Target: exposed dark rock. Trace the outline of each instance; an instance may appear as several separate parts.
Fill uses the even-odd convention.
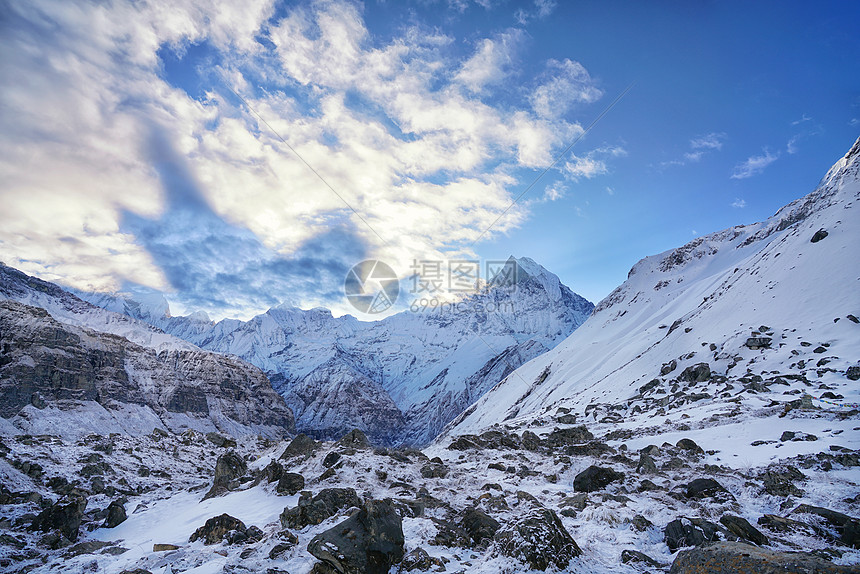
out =
[[[841,542],[847,546],[854,548],[860,548],[860,521],[847,515],[825,508],[801,504],[791,512],[794,514],[811,514],[819,516],[835,529]]]
[[[531,569],[546,570],[551,564],[560,569],[566,568],[571,560],[582,553],[577,544],[564,527],[561,521],[554,511],[536,504],[530,504],[531,508],[518,516],[510,523],[503,525],[495,534],[495,546],[501,554],[519,559],[528,564]]]
[[[425,572],[433,568],[444,568],[442,561],[437,558],[430,556],[423,548],[418,547],[405,555],[400,565],[401,571],[414,571],[416,570]]]
[[[285,509],[280,516],[282,526],[297,529],[303,528],[305,526],[318,524],[337,513],[339,509],[361,506],[361,501],[356,494],[355,490],[351,488],[326,488],[313,498],[310,492],[303,492],[296,507]]]
[[[658,568],[664,565],[645,554],[639,551],[628,549],[622,550],[621,559],[622,563],[642,563],[648,566]]]
[[[804,492],[794,485],[794,481],[800,481],[805,480],[806,476],[796,468],[789,465],[785,465],[781,467],[773,467],[766,470],[760,477],[763,483],[765,492],[775,496],[802,496]]]
[[[711,371],[708,363],[701,362],[690,366],[683,370],[679,376],[679,380],[692,383],[708,381],[711,376]]]
[[[281,460],[286,460],[297,457],[303,457],[311,454],[319,447],[319,443],[303,433],[299,433],[289,444],[279,458]]]
[[[716,480],[709,478],[698,478],[690,482],[686,487],[685,493],[688,498],[708,498],[713,497],[721,493],[728,493]]]
[[[845,375],[849,380],[855,381],[860,380],[860,366],[855,366],[850,367],[846,370]]]
[[[105,518],[104,525],[105,528],[113,528],[124,522],[127,518],[126,512],[122,500],[113,500],[107,508],[107,517]]]
[[[822,240],[828,236],[828,232],[822,228],[815,232],[815,233],[810,240],[811,243],[816,243]]]
[[[472,541],[476,546],[481,545],[484,540],[491,541],[494,535],[500,527],[500,523],[481,510],[476,508],[471,508],[464,511],[459,521],[459,525],[467,532]]]
[[[576,475],[573,482],[574,490],[578,492],[591,492],[600,490],[612,482],[624,479],[624,474],[609,468],[600,467],[593,465]]]
[[[857,572],[856,566],[839,566],[811,554],[799,552],[777,552],[737,542],[720,542],[709,546],[682,551],[675,559],[670,570],[670,574],[783,574],[790,573],[845,574]]]
[[[236,442],[234,439],[226,437],[216,432],[208,432],[205,436],[208,441],[215,446],[221,448],[236,448]]]
[[[692,439],[686,438],[682,438],[676,443],[676,447],[689,452],[697,454],[704,454],[703,449],[696,443]]]
[[[70,548],[65,552],[65,556],[70,557],[79,556],[85,554],[93,554],[104,548],[113,544],[113,543],[104,541],[94,540],[89,540],[91,541],[82,542],[75,545]]]
[[[235,488],[237,479],[243,476],[247,471],[247,465],[242,457],[235,452],[231,450],[219,456],[216,463],[214,480],[213,485],[203,498],[205,500],[225,493]]]
[[[322,463],[325,468],[330,468],[340,460],[342,456],[339,452],[331,451],[323,459]]]
[[[270,483],[279,481],[284,471],[283,465],[273,459],[261,472],[256,481],[259,482],[264,480]]]
[[[353,429],[353,430],[344,435],[337,443],[339,446],[358,449],[362,449],[371,448],[371,444],[364,432],[358,429]]]
[[[449,469],[443,464],[432,462],[423,466],[420,470],[422,477],[427,478],[444,478],[448,475]]]
[[[368,500],[359,511],[336,526],[314,537],[308,545],[308,551],[317,558],[327,563],[343,574],[386,574],[391,566],[401,561],[404,555],[404,537],[402,529],[402,520],[390,501]]]
[[[801,532],[811,536],[819,536],[824,534],[819,528],[806,523],[771,514],[765,514],[757,520],[758,524],[765,527],[771,531],[785,533]]]
[[[524,449],[531,451],[536,451],[540,449],[542,445],[542,442],[538,435],[531,431],[526,430],[522,433],[521,442]]]
[[[640,532],[644,532],[654,524],[642,515],[636,514],[631,520],[631,524],[636,531]]]
[[[691,546],[700,546],[706,543],[714,542],[724,538],[727,531],[720,526],[703,519],[682,517],[667,524],[664,530],[664,539],[669,549],[673,552],[679,548]]]
[[[280,494],[294,495],[305,487],[305,479],[301,474],[289,472],[285,472],[281,474],[276,487],[276,491]]]
[[[153,546],[153,552],[166,552],[178,550],[180,547],[176,545],[172,544],[162,543],[154,543]]]
[[[746,346],[751,349],[755,349],[770,348],[772,341],[772,337],[748,337],[745,343]]]
[[[661,366],[660,373],[663,377],[664,376],[675,370],[677,367],[677,360],[673,359],[666,363]]]
[[[594,439],[593,434],[583,425],[578,426],[553,430],[545,440],[545,444],[549,447],[561,447],[565,446],[585,443]]]
[[[636,472],[643,474],[653,474],[657,472],[657,468],[656,464],[654,460],[651,456],[646,453],[642,452],[636,468]]]
[[[73,542],[77,540],[78,533],[87,504],[87,498],[79,493],[73,492],[42,511],[30,525],[31,530],[47,531],[56,530],[69,541]]]
[[[727,530],[741,539],[749,541],[758,545],[765,545],[769,544],[768,538],[752,525],[745,518],[727,514],[721,517],[720,521]]]
[[[226,539],[230,542],[235,541],[235,537],[230,535],[235,532],[244,535],[247,529],[242,521],[225,513],[207,520],[205,524],[199,528],[190,536],[189,541],[194,542],[199,539],[203,540],[205,545],[217,544]]]
[[[456,450],[461,451],[473,449],[482,449],[482,444],[476,435],[463,435],[453,440],[448,447],[449,450]]]

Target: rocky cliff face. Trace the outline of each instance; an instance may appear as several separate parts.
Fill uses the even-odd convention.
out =
[[[293,415],[261,371],[235,358],[193,349],[154,349],[136,344],[122,337],[61,323],[43,309],[9,300],[0,300],[0,415],[22,430],[77,436],[91,431],[145,433],[157,427],[178,431],[188,428],[237,434],[258,433],[280,437],[295,428]]]

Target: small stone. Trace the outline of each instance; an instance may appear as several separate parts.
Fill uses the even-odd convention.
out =
[[[153,545],[153,552],[161,552],[178,550],[180,547],[176,545],[163,543],[157,543]]]

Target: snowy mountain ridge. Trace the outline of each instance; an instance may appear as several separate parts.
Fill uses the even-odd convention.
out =
[[[502,421],[511,425],[537,424],[559,408],[581,417],[609,411],[623,414],[625,429],[645,424],[654,411],[630,412],[643,397],[641,387],[657,379],[656,385],[667,384],[684,369],[704,361],[714,375],[726,377],[747,375],[764,377],[779,372],[815,380],[809,384],[845,387],[847,382],[842,373],[857,363],[856,349],[860,348],[860,328],[855,321],[860,312],[860,301],[855,287],[860,277],[860,223],[857,206],[860,195],[860,140],[836,163],[812,193],[785,206],[763,223],[738,226],[697,238],[683,247],[642,259],[631,270],[627,280],[596,306],[592,319],[553,350],[528,363],[502,381],[450,426],[449,435],[478,432]],[[749,337],[763,337],[770,341],[766,349],[746,346]],[[757,407],[760,399],[741,391],[741,401]],[[857,388],[840,390],[851,401],[858,402]],[[740,396],[735,392],[725,397],[711,396],[711,405]]]
[[[297,429],[322,438],[338,437],[351,428],[361,428],[374,440],[385,443],[425,444],[445,425],[497,381],[519,365],[552,348],[586,320],[594,306],[562,284],[557,277],[529,258],[510,259],[518,267],[515,289],[487,288],[463,299],[460,310],[405,311],[375,322],[363,322],[350,315],[336,318],[325,308],[305,310],[287,306],[278,306],[245,322],[229,319],[215,323],[198,316],[171,317],[168,310],[160,316],[149,307],[127,298],[101,294],[80,294],[95,304],[131,315],[205,349],[236,356],[264,370],[297,416]]]

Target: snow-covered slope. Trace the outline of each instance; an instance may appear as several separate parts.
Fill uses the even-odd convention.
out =
[[[281,437],[294,429],[294,416],[260,370],[236,358],[202,350],[142,322],[91,305],[53,285],[0,264],[0,415],[3,432],[23,432],[74,437],[96,432],[120,432],[134,435],[149,433],[155,427],[179,431],[190,428],[208,432],[218,430],[232,435],[257,434]]]
[[[696,421],[696,417],[722,413],[726,406],[742,405],[745,415],[767,406],[772,399],[783,401],[803,392],[818,398],[827,390],[843,399],[815,405],[831,409],[860,401],[860,388],[844,375],[860,358],[860,229],[860,139],[843,159],[836,163],[812,193],[788,205],[762,223],[736,227],[701,237],[678,249],[645,258],[631,269],[628,280],[601,302],[590,319],[561,344],[507,376],[454,423],[448,434],[473,433],[505,421],[512,425],[539,424],[560,408],[570,409],[570,414],[597,418],[611,413],[606,422],[620,428],[635,429],[654,424],[654,417],[668,415],[672,405],[688,403],[666,422],[676,423],[682,413],[702,427],[731,422],[739,419]],[[678,379],[680,372],[697,363],[708,363],[714,382],[749,377],[743,384],[782,377],[779,382],[790,384],[751,391],[747,388],[709,389],[705,397],[691,401],[683,396],[688,385]],[[772,340],[768,348],[749,348],[747,339],[758,335]],[[712,440],[725,440],[717,432]]]
[[[555,346],[585,321],[594,306],[562,284],[557,277],[527,257],[511,260],[518,265],[516,289],[490,288],[465,299],[455,308],[400,313],[377,322],[362,322],[351,316],[334,318],[328,310],[320,308],[307,311],[287,306],[277,307],[246,322],[224,320],[213,324],[205,316],[171,317],[166,310],[158,317],[160,306],[144,305],[127,298],[100,294],[80,294],[99,306],[127,313],[206,349],[237,356],[265,370],[296,414],[298,430],[324,438],[338,437],[357,426],[377,442],[421,444],[428,442],[452,419],[499,380],[521,364]]]

